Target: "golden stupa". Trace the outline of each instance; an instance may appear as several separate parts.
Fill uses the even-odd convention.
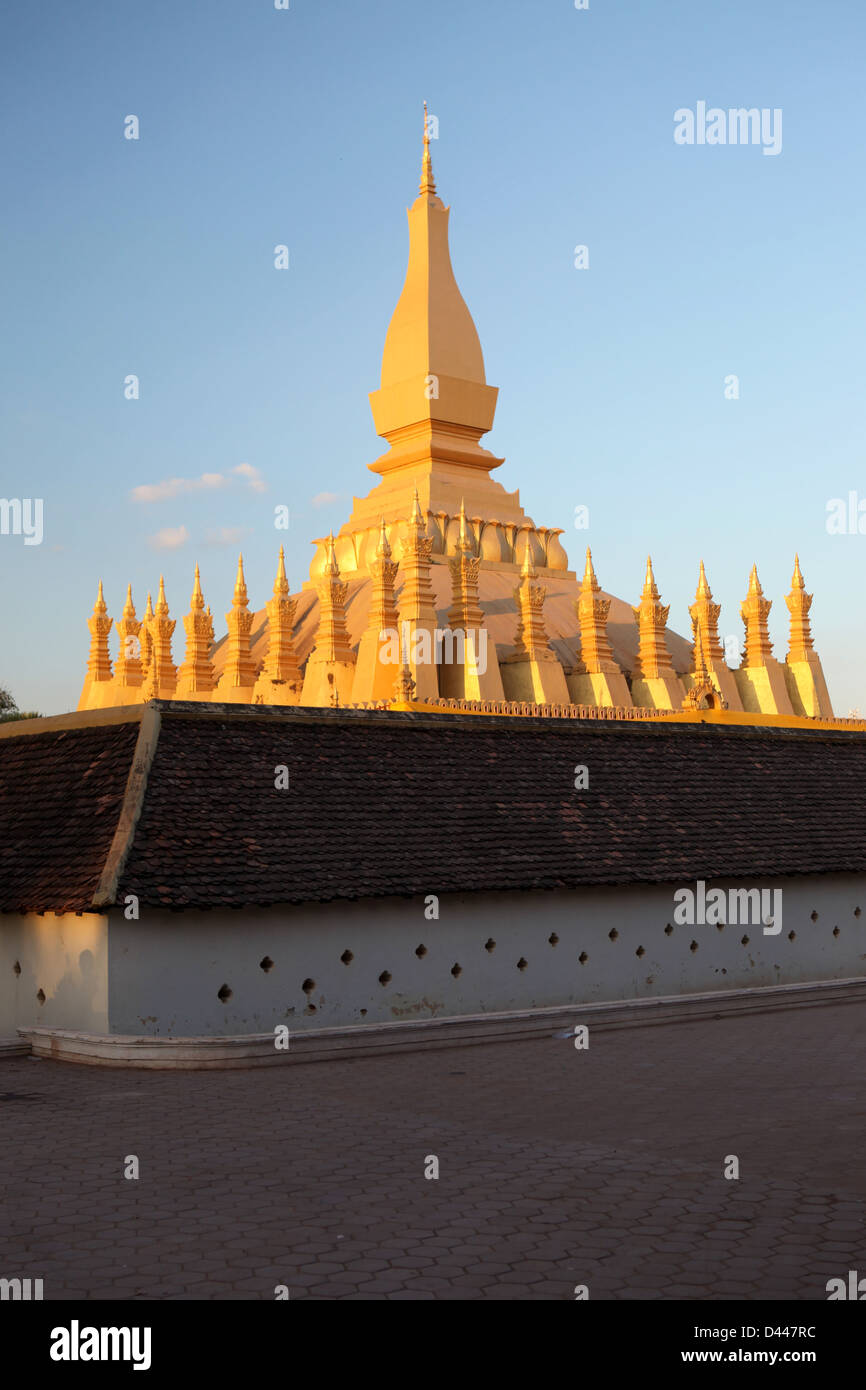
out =
[[[355,498],[351,515],[336,536],[318,538],[308,583],[290,596],[281,548],[272,599],[261,610],[250,610],[241,558],[225,635],[217,641],[196,568],[182,664],[173,664],[173,628],[161,579],[157,603],[138,621],[129,589],[118,628],[119,653],[112,666],[109,643],[112,625],[100,586],[90,626],[91,651],[79,709],[137,703],[154,698],[238,703],[477,709],[497,713],[682,718],[709,708],[721,719],[834,717],[809,628],[810,604],[797,559],[787,603],[790,613],[790,646],[785,662],[774,659],[766,627],[770,607],[753,568],[742,612],[746,644],[739,669],[729,669],[718,635],[719,606],[714,603],[702,561],[691,615],[691,642],[670,630],[650,559],[640,600],[633,606],[601,590],[587,549],[581,579],[570,568],[559,528],[538,525],[524,513],[517,491],[509,492],[491,475],[503,462],[479,443],[492,426],[498,391],[487,383],[479,336],[452,272],[448,236],[449,212],[435,190],[426,111],[420,193],[409,210],[409,258],[405,281],[386,335],[379,389],[369,395],[376,430],[389,448],[368,467],[381,479],[364,498]]]

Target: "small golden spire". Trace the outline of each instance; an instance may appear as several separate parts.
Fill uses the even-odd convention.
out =
[[[103,590],[103,583],[101,578],[98,583],[98,590],[97,599],[94,606],[94,614],[98,613],[101,614],[107,612],[107,606],[104,599]]]
[[[705,571],[704,561],[700,560],[699,580],[696,592],[696,598],[712,598]]]
[[[194,585],[191,597],[191,610],[202,611],[204,608],[204,601],[201,588],[199,567],[196,563],[194,575]]]
[[[273,590],[275,598],[287,597],[289,593],[289,587],[285,567],[284,547],[281,544],[279,552],[278,568]]]
[[[756,564],[753,564],[752,570],[750,574],[748,593],[761,596],[763,592],[758,577]]]
[[[335,551],[335,539],[331,530],[326,541],[326,562],[323,570],[323,574],[339,578],[340,573]]]
[[[161,574],[156,609],[156,615],[165,616],[169,613],[169,607],[167,603],[164,584],[164,578]]]
[[[377,546],[376,554],[378,558],[390,559],[391,555],[391,547],[388,539],[384,515],[381,519],[380,535]]]
[[[598,588],[598,584],[593,565],[590,546],[587,546],[586,553],[586,561],[582,588],[589,590],[593,590]]]
[[[248,598],[244,575],[242,554],[240,554],[239,559],[235,586],[233,596],[233,605],[246,608],[248,604]]]
[[[644,588],[641,597],[648,598],[659,599],[659,591],[656,584],[652,567],[651,557],[648,555]]]
[[[527,534],[527,540],[521,570],[521,578],[537,579],[537,572],[532,561],[532,549],[529,534]]]
[[[474,549],[474,542],[467,530],[467,523],[465,509],[465,502],[462,497],[459,515],[459,531],[457,545],[457,550],[461,552],[472,553]]]
[[[436,196],[436,188],[433,176],[429,144],[428,115],[426,99],[424,105],[424,131],[421,181],[419,187],[419,194]]]
[[[145,613],[144,615],[145,619],[150,619],[154,617],[154,612],[151,593],[148,592],[147,597]]]
[[[131,591],[131,584],[128,584],[127,595],[123,610],[123,617],[134,619],[136,615]]]
[[[805,582],[800,569],[798,554],[795,554],[795,566],[792,581],[792,588],[799,589],[805,589]]]

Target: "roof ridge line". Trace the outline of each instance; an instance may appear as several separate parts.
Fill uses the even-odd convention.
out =
[[[162,717],[158,702],[149,702],[143,706],[138,735],[125,788],[117,825],[91,904],[92,908],[109,907],[115,904],[119,881],[133,844],[136,829],[141,813],[150,770],[153,763],[161,729]]]

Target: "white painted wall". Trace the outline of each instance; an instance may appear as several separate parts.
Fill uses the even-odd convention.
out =
[[[108,960],[108,919],[102,914],[62,915],[48,914],[0,914],[0,1036],[13,1037],[17,1028],[31,1025],[99,1032],[108,1032],[107,964]],[[44,1004],[37,998],[40,989],[45,995]]]
[[[130,922],[114,910],[109,925],[110,1032],[161,1036],[265,1033],[282,1021],[298,1029],[590,1002],[852,977],[866,975],[866,875],[765,880],[765,886],[783,889],[783,931],[768,937],[759,926],[673,926],[674,886],[592,889],[543,893],[443,896],[438,921],[425,919],[424,900],[370,900],[301,908],[173,913],[141,907],[141,920]],[[760,886],[757,880],[740,883],[713,881],[714,888]],[[224,983],[233,993],[224,1004],[217,995]],[[275,964],[267,973],[259,965],[267,955]],[[392,978],[380,984],[383,970]]]

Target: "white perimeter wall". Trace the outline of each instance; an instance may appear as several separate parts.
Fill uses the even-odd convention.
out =
[[[107,962],[108,958],[108,926],[106,917],[98,914],[45,915],[0,914],[0,1036],[14,1037],[16,1028],[33,1025],[97,1032],[108,1032]],[[46,995],[43,1003],[37,998],[40,990]]]
[[[866,875],[765,880],[763,885],[783,889],[782,934],[768,937],[760,925],[674,926],[673,886],[441,897],[438,921],[425,919],[424,900],[370,900],[304,908],[170,913],[141,906],[140,921],[126,921],[118,910],[110,913],[108,962],[111,1032],[150,1035],[213,1035],[270,1031],[279,1022],[297,1029],[442,1016],[866,976]],[[714,880],[712,887],[753,887],[761,883]],[[232,991],[225,1003],[217,997],[223,984]],[[267,972],[260,965],[267,956],[274,964]]]

